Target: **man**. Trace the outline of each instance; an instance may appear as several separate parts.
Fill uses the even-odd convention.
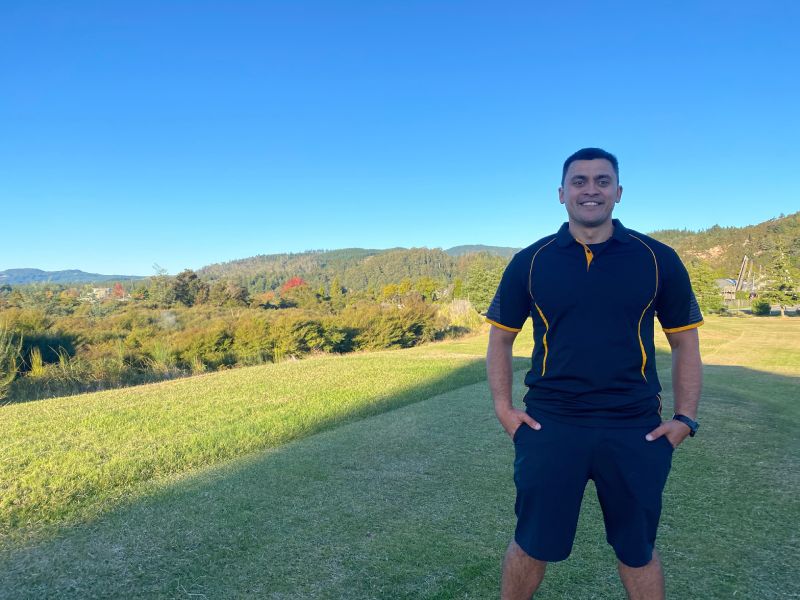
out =
[[[622,194],[617,158],[599,148],[584,148],[565,160],[559,196],[569,218],[556,234],[544,238],[516,254],[505,271],[486,318],[492,324],[487,355],[487,371],[497,417],[515,444],[516,530],[503,562],[502,599],[530,598],[542,580],[548,562],[567,559],[572,547],[582,498],[588,478],[594,481],[604,518],[607,540],[617,554],[619,574],[630,600],[656,600],[664,597],[663,572],[654,544],[661,508],[661,498],[674,449],[697,430],[696,415],[702,379],[697,327],[704,323],[684,267],[671,247],[627,228],[611,215]],[[512,405],[512,344],[528,316],[534,321],[534,346],[531,368],[526,375],[525,411]],[[671,346],[675,417],[662,422],[660,386],[655,367],[654,317],[658,318]]]

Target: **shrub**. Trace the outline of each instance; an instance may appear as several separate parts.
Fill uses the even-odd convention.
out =
[[[250,318],[244,317],[239,319],[234,328],[232,350],[236,357],[237,363],[241,365],[256,365],[272,360],[272,350],[273,346],[270,336],[270,329],[267,320],[262,317]]]
[[[439,306],[439,314],[446,319],[449,325],[448,329],[453,328],[459,329],[474,330],[479,329],[485,321],[473,307],[469,300],[463,299],[456,299],[449,303]]]
[[[358,332],[354,338],[355,349],[382,349],[394,347],[409,347],[425,341],[434,340],[436,333],[436,308],[420,302],[401,306],[386,306],[382,307],[366,306],[353,310],[349,316],[353,326]]]
[[[174,374],[176,370],[176,359],[175,355],[168,345],[163,341],[159,339],[150,347],[148,359],[146,361],[147,366],[153,372],[163,376]],[[132,361],[128,360],[129,365]]]
[[[752,304],[752,314],[759,316],[768,316],[771,311],[771,307],[770,303],[766,300],[762,299],[755,299]]]
[[[275,361],[290,357],[298,357],[316,351],[328,352],[332,350],[333,344],[325,337],[325,330],[319,320],[305,317],[301,315],[285,314],[275,319],[271,329],[272,353]]]
[[[181,332],[175,337],[175,347],[183,365],[190,367],[197,357],[206,365],[213,370],[221,366],[229,366],[235,363],[235,357],[231,349],[233,338],[226,325],[222,320],[213,321],[204,329],[196,328]]]

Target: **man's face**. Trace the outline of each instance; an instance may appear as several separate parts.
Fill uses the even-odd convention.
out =
[[[607,159],[595,159],[593,160],[578,160],[571,163],[568,168],[564,181],[563,186],[559,188],[559,198],[561,203],[565,205],[571,222],[583,227],[595,228],[610,220],[614,205],[620,201],[623,187],[619,186],[612,164]]]

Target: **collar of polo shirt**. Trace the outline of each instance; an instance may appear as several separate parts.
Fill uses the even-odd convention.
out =
[[[572,243],[578,243],[569,231],[569,223],[565,222],[556,234],[556,244],[561,247],[565,247]],[[627,230],[618,219],[611,219],[614,227],[611,238],[623,243],[629,243],[630,237],[627,232]]]

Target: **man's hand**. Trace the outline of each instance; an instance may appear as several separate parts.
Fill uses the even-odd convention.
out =
[[[664,422],[645,436],[648,441],[653,441],[662,436],[666,436],[673,448],[677,448],[689,435],[691,430],[684,422],[672,419]]]
[[[533,429],[537,430],[541,429],[541,425],[528,414],[524,411],[512,407],[496,411],[497,416],[501,424],[508,434],[512,438],[521,424],[525,423]]]

